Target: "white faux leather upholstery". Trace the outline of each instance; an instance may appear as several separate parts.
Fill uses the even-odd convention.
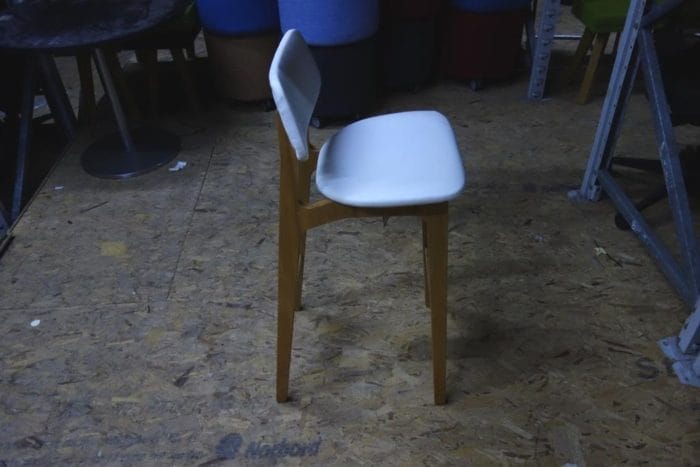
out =
[[[269,79],[274,101],[286,132],[299,160],[306,160],[309,154],[308,141],[308,126],[319,95],[321,83],[320,73],[311,53],[298,30],[289,30],[283,37],[274,56],[269,73]]]
[[[446,118],[436,111],[414,111],[383,115],[362,120],[349,125],[330,138],[321,149],[316,174],[316,182],[320,192],[330,199],[342,204],[361,207],[388,207],[427,204],[447,201],[457,196],[465,185],[464,170],[452,128]]]

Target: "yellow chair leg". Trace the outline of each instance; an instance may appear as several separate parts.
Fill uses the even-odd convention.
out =
[[[302,309],[302,295],[303,283],[306,240],[306,232],[304,232],[299,234],[299,246],[297,264],[297,273],[295,279],[295,292],[294,310],[297,311]]]
[[[434,389],[434,400],[436,405],[442,405],[446,403],[447,321],[447,253],[448,219],[447,212],[445,214],[427,217],[423,220],[427,225],[428,267],[430,290],[432,349],[433,377]]]
[[[586,28],[578,44],[575,54],[570,65],[566,71],[562,80],[562,84],[565,85],[571,84],[575,79],[579,69],[581,66],[593,43],[595,35],[590,29]]]
[[[424,276],[424,287],[425,303],[426,307],[430,308],[431,304],[430,299],[430,281],[428,247],[428,233],[427,231],[428,227],[427,222],[423,219],[421,223],[422,225],[423,256]]]
[[[278,319],[277,342],[276,399],[280,403],[288,400],[289,381],[293,335],[294,314],[300,300],[300,293],[306,233],[299,225],[297,217],[298,206],[295,197],[288,194],[295,192],[294,157],[288,149],[281,154],[280,161],[280,181],[278,247]],[[281,125],[278,125],[278,131],[282,132]]]
[[[598,71],[600,60],[605,50],[609,37],[609,33],[596,35],[591,55],[576,103],[581,104],[586,104],[589,100],[593,84]]]
[[[299,287],[298,281],[299,271],[300,238],[294,218],[294,212],[283,212],[284,208],[280,208],[279,239],[278,292],[278,325],[277,348],[277,402],[285,402],[288,396],[294,317]]]

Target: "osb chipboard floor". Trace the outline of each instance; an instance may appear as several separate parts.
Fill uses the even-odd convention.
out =
[[[448,405],[432,406],[428,313],[423,304],[420,228],[414,219],[345,221],[318,229],[309,236],[303,311],[297,313],[290,403],[274,402],[277,175],[276,141],[271,114],[249,108],[214,106],[198,117],[177,114],[160,122],[182,136],[185,170],[170,173],[166,168],[126,181],[95,180],[81,170],[78,155],[95,136],[87,131],[75,142],[14,230],[15,240],[0,262],[0,465],[238,465],[242,464],[385,465],[694,465],[700,453],[700,392],[677,382],[655,341],[678,332],[688,312],[635,238],[614,228],[611,203],[571,204],[565,193],[579,185],[603,100],[582,107],[573,104],[573,88],[539,104],[525,101],[526,82],[522,76],[517,82],[476,92],[449,81],[413,94],[395,94],[384,99],[380,111],[436,107],[454,124],[468,173],[468,190],[452,204],[450,229]],[[654,141],[644,97],[636,94],[619,147],[622,154],[654,155]],[[697,133],[682,128],[681,138],[697,142]],[[318,142],[335,130],[331,128],[311,133]],[[670,230],[662,208],[656,222]]]

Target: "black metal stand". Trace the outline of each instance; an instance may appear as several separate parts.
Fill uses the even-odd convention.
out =
[[[71,141],[76,135],[77,122],[52,56],[47,53],[31,53],[26,58],[21,101],[19,110],[20,116],[15,178],[10,215],[3,222],[9,225],[19,216],[22,206],[26,164],[30,149],[31,128],[34,111],[34,99],[39,81],[40,80],[53,117],[62,131],[66,141]]]
[[[42,87],[54,118],[68,140],[72,140],[76,133],[76,120],[51,54],[57,51],[79,52],[92,50],[103,44],[111,44],[144,32],[185,11],[191,0],[124,0],[107,2],[100,0],[24,0],[13,2],[6,8],[0,8],[0,48],[26,53],[26,60],[22,93],[11,118],[15,121],[19,115],[18,131],[19,137],[15,178],[9,212],[0,212],[0,233],[7,230],[20,214],[23,203],[26,161],[29,154],[35,92],[38,86]],[[108,136],[89,149],[83,157],[86,170],[100,177],[123,178],[140,174],[165,164],[173,158],[179,149],[179,140],[175,135],[156,129],[138,129],[131,135],[102,52],[95,49],[94,57],[106,91],[112,105],[119,129],[118,138]]]
[[[86,149],[81,158],[82,165],[86,172],[99,178],[122,179],[139,175],[148,172],[164,165],[171,161],[180,150],[180,142],[179,137],[163,129],[147,126],[130,130],[121,104],[102,50],[96,49],[93,54],[97,69],[106,93],[110,101],[118,128],[118,133],[109,134],[101,138]]]

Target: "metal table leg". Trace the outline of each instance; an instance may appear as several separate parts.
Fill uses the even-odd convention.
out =
[[[54,60],[49,54],[41,53],[37,56],[43,79],[42,85],[53,117],[63,132],[66,141],[73,141],[77,132],[77,120],[69,100]]]
[[[139,175],[148,172],[164,165],[171,161],[179,151],[180,147],[179,137],[165,130],[150,126],[143,126],[133,129],[129,128],[122,106],[102,50],[97,48],[93,54],[99,75],[106,93],[110,101],[119,132],[106,135],[88,147],[82,155],[81,161],[84,169],[90,174],[99,178],[122,179]]]
[[[31,57],[27,57],[25,64],[24,79],[20,108],[20,118],[15,176],[11,210],[10,215],[10,222],[14,221],[19,215],[21,210],[22,204],[24,185],[26,162],[30,147],[31,126],[34,108],[34,98],[36,90],[37,80],[37,69],[35,60]]]
[[[26,164],[30,149],[31,128],[34,112],[34,100],[38,86],[40,82],[48,102],[51,113],[58,126],[62,131],[66,141],[71,141],[76,135],[76,119],[66,93],[52,56],[45,53],[27,55],[25,62],[24,79],[20,106],[19,110],[20,114],[17,155],[11,210],[6,223],[11,224],[20,214],[23,201]]]

